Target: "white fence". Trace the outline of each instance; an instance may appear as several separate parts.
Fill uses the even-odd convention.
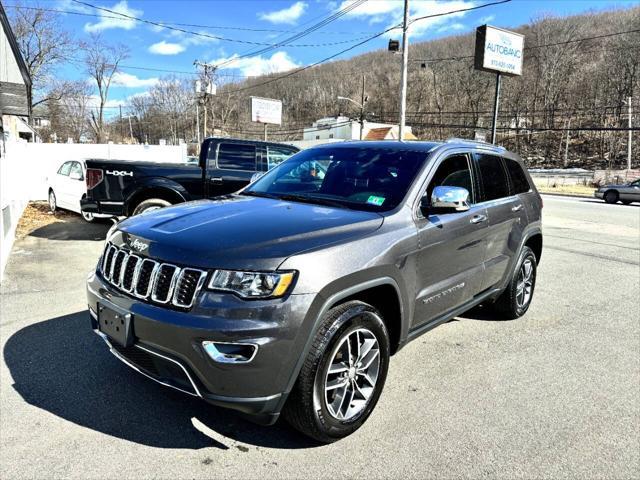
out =
[[[56,144],[12,142],[0,143],[0,176],[0,190],[1,204],[0,227],[0,278],[1,280],[14,240],[17,223],[29,200],[46,200],[48,190],[48,178],[55,174],[62,163],[69,160],[101,159],[114,160],[137,160],[170,163],[182,163],[186,161],[187,145],[171,146],[161,146],[100,144]]]
[[[28,143],[22,161],[25,168],[31,170],[28,181],[24,186],[29,190],[29,196],[31,200],[43,200],[47,198],[48,177],[54,175],[61,164],[66,161],[71,160],[99,159],[116,160],[137,160],[170,163],[182,163],[186,161],[186,145],[172,146],[142,145],[90,144],[62,144]]]
[[[2,279],[4,270],[14,241],[17,223],[20,218],[29,199],[29,189],[25,187],[29,182],[21,163],[26,151],[26,144],[12,142],[0,143],[0,280]]]

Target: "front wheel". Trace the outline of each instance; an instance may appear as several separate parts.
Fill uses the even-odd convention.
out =
[[[613,190],[609,190],[611,191],[607,191],[604,195],[604,199],[606,203],[613,204],[617,203],[619,196],[617,192]]]
[[[533,296],[537,272],[537,261],[534,253],[529,247],[525,246],[521,253],[509,283],[506,289],[496,301],[494,305],[496,310],[506,319],[512,320],[520,317],[524,315],[530,306]]]
[[[283,416],[292,426],[306,435],[324,443],[330,443],[347,436],[357,430],[366,420],[373,410],[382,392],[388,370],[390,347],[388,332],[379,312],[368,304],[358,301],[351,301],[330,310],[325,316],[300,373],[295,386],[288,399]]]
[[[51,212],[54,214],[57,208],[57,200],[55,194],[53,190],[50,190],[49,193],[48,200],[48,204]]]
[[[171,205],[171,203],[163,199],[155,198],[145,200],[138,204],[134,210],[132,215],[137,215],[155,210],[166,207]]]

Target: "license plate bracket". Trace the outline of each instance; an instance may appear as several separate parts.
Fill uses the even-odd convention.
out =
[[[112,340],[125,347],[129,347],[133,345],[134,339],[132,332],[132,315],[129,313],[124,313],[118,312],[102,304],[98,304],[98,322],[99,330],[106,335]]]

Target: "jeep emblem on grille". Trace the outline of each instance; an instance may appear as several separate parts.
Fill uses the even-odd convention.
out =
[[[148,244],[143,242],[138,239],[136,239],[131,243],[130,244],[131,248],[135,248],[138,252],[142,252],[146,250],[147,249],[149,245]]]

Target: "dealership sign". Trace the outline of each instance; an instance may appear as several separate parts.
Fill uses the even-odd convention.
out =
[[[282,121],[282,102],[279,100],[269,99],[257,97],[251,97],[251,121],[268,124],[274,124],[281,125]]]
[[[487,25],[477,27],[476,34],[475,59],[475,68],[480,70],[506,74],[507,75],[522,75],[524,40],[524,36],[520,34]]]

